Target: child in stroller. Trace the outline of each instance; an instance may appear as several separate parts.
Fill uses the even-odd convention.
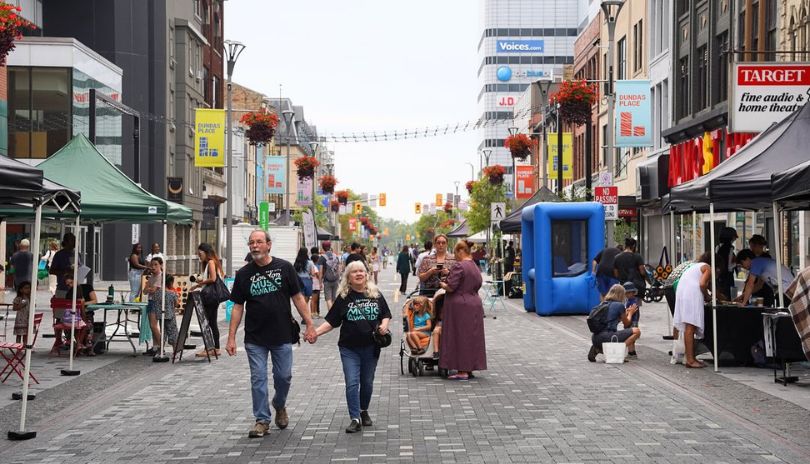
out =
[[[400,352],[402,374],[405,374],[405,358],[407,357],[408,372],[415,376],[422,376],[425,370],[432,370],[438,365],[439,355],[439,340],[441,329],[440,313],[444,292],[440,290],[432,300],[423,296],[416,296],[408,299],[403,306],[403,335]],[[439,374],[443,376],[448,375],[443,369],[439,369]]]

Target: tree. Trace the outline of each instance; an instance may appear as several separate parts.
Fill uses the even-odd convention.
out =
[[[454,228],[457,224],[455,219],[452,214],[448,214],[443,210],[439,210],[434,214],[428,214],[421,216],[415,225],[417,238],[421,244],[428,240],[432,240],[437,234],[445,234]]]
[[[491,184],[487,179],[482,179],[474,183],[472,191],[470,195],[470,208],[465,214],[468,228],[472,232],[476,232],[487,229],[491,225],[490,212],[490,204],[494,202],[506,202],[506,192],[504,184],[495,185]]]

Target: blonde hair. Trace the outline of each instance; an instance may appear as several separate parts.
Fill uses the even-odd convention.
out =
[[[424,296],[417,296],[412,299],[410,303],[411,309],[415,311],[414,304],[418,304],[425,309],[426,312],[432,316],[433,312],[432,305],[430,299]]]
[[[349,276],[351,272],[358,269],[362,269],[365,273],[366,277],[365,282],[365,289],[363,293],[366,297],[373,298],[378,298],[380,295],[378,288],[370,278],[368,270],[362,261],[354,261],[347,265],[343,273],[342,273],[338,287],[338,293],[341,297],[346,298],[351,288],[349,281]]]
[[[607,293],[604,298],[605,301],[609,301],[624,302],[626,294],[625,290],[623,286],[619,284],[614,284]]]

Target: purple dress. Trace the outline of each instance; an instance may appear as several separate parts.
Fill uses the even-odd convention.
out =
[[[440,341],[440,359],[439,364],[442,368],[467,372],[474,371],[486,370],[486,353],[484,329],[484,314],[483,305],[478,293],[482,283],[480,271],[472,260],[462,260],[451,269],[447,279],[447,283],[451,291],[446,294],[444,304],[442,308],[442,331]]]

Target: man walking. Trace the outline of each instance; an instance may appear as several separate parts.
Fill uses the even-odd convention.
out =
[[[230,356],[236,355],[236,333],[245,310],[245,344],[251,375],[251,388],[253,411],[256,423],[247,435],[251,438],[261,438],[268,432],[271,415],[268,402],[267,358],[270,353],[275,394],[272,401],[276,414],[275,423],[279,429],[287,428],[289,420],[285,405],[292,378],[292,348],[293,336],[290,301],[292,300],[306,327],[304,339],[313,344],[317,338],[308,306],[299,288],[297,275],[291,263],[271,256],[271,237],[266,231],[256,230],[250,234],[248,244],[254,260],[237,271],[230,300],[234,303],[232,311],[226,350]]]
[[[17,289],[19,285],[23,282],[31,283],[32,279],[32,266],[33,256],[30,250],[30,242],[27,238],[20,241],[19,250],[13,254],[9,260],[9,263],[14,271],[14,288]]]
[[[646,290],[646,269],[643,258],[636,252],[636,240],[632,238],[626,238],[624,251],[618,254],[614,259],[614,266],[616,271],[616,275],[620,283],[630,281],[635,285],[640,301]]]
[[[348,266],[351,262],[355,261],[359,261],[363,262],[368,269],[368,266],[365,261],[365,257],[362,253],[361,248],[361,244],[354,242],[350,246],[350,254],[346,257],[345,261],[344,266]]]
[[[613,285],[620,283],[615,274],[614,267],[616,257],[623,251],[618,245],[617,247],[609,247],[602,250],[595,257],[592,264],[592,272],[596,278],[597,288],[600,295],[600,301],[603,301],[604,297]]]
[[[324,253],[319,259],[318,263],[320,274],[323,278],[322,285],[322,289],[327,305],[328,312],[336,298],[340,275],[340,266],[341,262],[340,257],[331,250],[331,241],[323,241],[322,246]]]

